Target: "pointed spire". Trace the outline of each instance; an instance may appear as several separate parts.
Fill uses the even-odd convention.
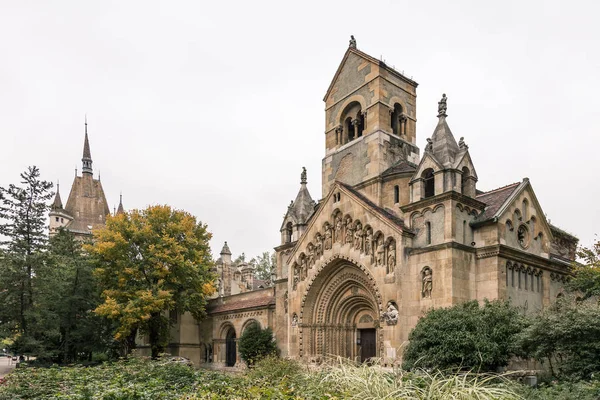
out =
[[[120,200],[119,205],[117,210],[116,215],[124,214],[124,208],[122,202],[122,193],[120,193]]]
[[[304,166],[301,175],[301,186],[295,200],[290,203],[287,213],[283,220],[285,220],[288,215],[292,215],[297,224],[305,224],[314,211],[315,203],[310,194],[307,187],[307,172]]]
[[[438,103],[438,116],[439,120],[431,139],[428,139],[428,144],[425,150],[427,152],[431,152],[436,159],[445,167],[449,167],[454,163],[456,155],[459,151],[459,147],[446,121],[447,101],[446,94],[443,94],[442,98]]]
[[[232,254],[228,246],[227,241],[226,242],[225,240],[224,245],[220,253],[220,255],[230,255]]]
[[[57,182],[57,188],[55,198],[51,207],[52,210],[58,210],[63,209],[63,206],[59,191],[59,182]]]
[[[83,154],[82,162],[83,164],[82,173],[86,173],[93,174],[91,154],[89,142],[87,128],[87,114],[85,117],[85,134]]]

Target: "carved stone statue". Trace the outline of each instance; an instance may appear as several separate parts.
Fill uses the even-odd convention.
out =
[[[332,230],[330,226],[327,226],[325,233],[324,248],[326,250],[330,250],[332,247]]]
[[[383,238],[379,239],[378,240],[378,244],[376,257],[377,265],[380,266],[384,265],[385,257],[385,250],[383,242]]]
[[[292,324],[290,325],[294,327],[298,325],[298,317],[296,313],[294,313],[292,317],[291,323]]]
[[[302,256],[300,260],[300,280],[302,281],[306,279],[307,275],[307,260],[305,256]]]
[[[352,221],[349,219],[348,218],[346,225],[345,239],[345,243],[352,245],[353,241],[353,239],[354,229],[352,225]]]
[[[316,239],[316,257],[320,257],[323,253],[323,237],[318,233],[317,232]]]
[[[313,244],[311,243],[310,242],[307,249],[308,251],[308,259],[307,261],[309,268],[312,268],[315,263],[315,248]]]
[[[339,243],[342,243],[342,231],[343,225],[341,217],[337,217],[339,218],[336,218],[335,227],[335,241]]]
[[[425,268],[423,272],[422,283],[422,297],[425,298],[431,298],[432,290],[432,272],[430,268]]]
[[[399,314],[398,310],[394,304],[394,303],[390,301],[387,307],[387,311],[382,314],[383,318],[385,321],[387,325],[396,325],[398,321],[398,314]]]
[[[389,243],[388,248],[388,258],[387,256],[388,273],[390,274],[394,272],[396,264],[396,251],[394,242],[393,241]]]
[[[461,137],[458,144],[460,149],[462,150],[466,150],[468,149],[468,145],[464,142],[464,137]]]
[[[305,167],[302,167],[301,180],[301,184],[306,184],[307,182],[307,172]]]
[[[293,290],[296,290],[297,289],[298,277],[299,276],[294,276],[293,279]]]
[[[356,40],[352,34],[351,37],[351,38],[349,42],[349,47],[352,48],[356,48],[357,46]]]
[[[372,252],[372,247],[373,237],[372,230],[370,229],[368,229],[365,238],[365,253],[366,255],[370,255]]]
[[[362,227],[360,223],[357,223],[356,228],[354,235],[354,246],[355,250],[359,250],[360,252],[362,245]]]
[[[428,138],[427,139],[427,144],[425,148],[425,152],[432,152],[433,150],[433,143],[432,139]]]
[[[442,116],[446,117],[447,105],[447,98],[445,93],[444,95],[443,93],[442,98],[438,103],[438,117],[442,117]]]
[[[284,309],[286,315],[288,312],[288,300],[289,298],[287,290],[284,295],[283,301],[284,303]]]

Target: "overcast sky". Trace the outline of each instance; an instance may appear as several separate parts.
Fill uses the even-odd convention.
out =
[[[65,202],[77,167],[80,174],[85,116],[87,112],[94,173],[100,172],[109,205],[117,205],[121,190],[125,208],[143,208],[150,204],[167,204],[190,212],[206,223],[213,234],[212,247],[215,257],[226,239],[235,257],[243,251],[249,258],[280,244],[279,229],[288,204],[298,192],[302,165],[308,169],[308,187],[315,201],[321,197],[321,160],[324,155],[324,95],[348,44],[350,33],[355,35],[360,49],[388,63],[419,83],[417,107],[417,143],[422,150],[437,121],[437,102],[443,92],[448,95],[448,122],[456,138],[465,137],[479,177],[478,189],[488,190],[529,177],[541,204],[552,223],[578,236],[588,246],[600,229],[598,166],[600,143],[600,31],[598,2],[592,1],[282,1],[16,1],[0,0],[0,187],[18,181],[18,174],[30,165],[39,165],[44,179],[61,182],[61,195]]]

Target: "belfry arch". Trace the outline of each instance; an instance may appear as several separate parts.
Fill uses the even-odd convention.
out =
[[[380,294],[373,277],[366,268],[353,260],[335,255],[322,265],[309,285],[303,298],[300,316],[300,357],[313,362],[329,356],[340,356],[364,361],[369,358],[382,356],[382,329],[379,323],[382,307]]]

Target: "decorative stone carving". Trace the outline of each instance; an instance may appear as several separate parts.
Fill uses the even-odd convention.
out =
[[[298,324],[298,315],[295,313],[294,312],[291,320],[291,325],[292,327],[296,327]]]
[[[315,255],[317,258],[321,256],[323,253],[323,238],[321,234],[320,233],[316,233],[315,238],[316,245],[315,246]]]
[[[468,149],[468,145],[464,142],[464,137],[461,137],[458,144],[459,145],[459,149],[463,150],[467,150]]]
[[[306,279],[307,275],[307,260],[304,254],[301,254],[300,257],[300,278],[299,276],[300,281],[302,281]]]
[[[362,248],[362,227],[359,221],[356,225],[356,227],[354,235],[354,249],[360,251]]]
[[[396,265],[396,254],[395,242],[392,240],[388,245],[388,254],[387,258],[388,274],[390,274],[394,273]]]
[[[373,233],[372,231],[369,227],[366,232],[365,239],[365,251],[364,251],[366,255],[371,255],[372,253],[373,237]]]
[[[289,296],[287,291],[286,291],[283,298],[284,306],[284,310],[286,315],[288,312],[288,304]]]
[[[357,46],[356,40],[352,34],[351,37],[349,41],[349,47],[352,48],[356,48]]]
[[[293,290],[296,290],[298,281],[299,281],[300,271],[300,267],[295,261],[293,265],[292,264],[293,272]]]
[[[387,306],[387,310],[386,311],[382,313],[382,318],[386,323],[388,325],[396,325],[398,321],[398,315],[399,313],[397,308],[394,303],[395,302],[390,301]]]
[[[432,292],[432,272],[431,268],[427,267],[425,267],[422,272],[422,297],[425,298],[431,298]]]
[[[443,94],[441,99],[438,103],[438,117],[442,117],[442,116],[446,117],[448,115],[446,114],[447,108],[447,98],[446,94]]]
[[[432,139],[428,138],[427,139],[427,144],[424,150],[426,152],[433,152],[433,143]]]
[[[330,250],[332,247],[332,230],[330,226],[328,224],[325,229],[325,233],[324,248],[326,250]]]
[[[342,243],[342,229],[343,227],[342,218],[338,216],[336,219],[335,224],[335,236],[334,240],[339,243]]]
[[[517,236],[518,242],[522,248],[527,248],[529,245],[529,237],[530,239],[529,231],[525,225],[521,224],[518,229],[517,232]]]
[[[366,323],[373,322],[373,318],[372,316],[368,314],[363,314],[359,320],[359,323]]]
[[[345,242],[346,243],[352,245],[353,241],[354,232],[354,228],[353,228],[351,219],[348,218],[346,222]]]
[[[312,269],[315,263],[315,246],[311,243],[309,243],[307,247],[308,254],[308,258],[307,263],[308,263],[308,267]]]
[[[378,245],[377,248],[376,261],[378,266],[383,266],[385,262],[385,250],[384,246],[383,237],[380,237],[377,241]]]

